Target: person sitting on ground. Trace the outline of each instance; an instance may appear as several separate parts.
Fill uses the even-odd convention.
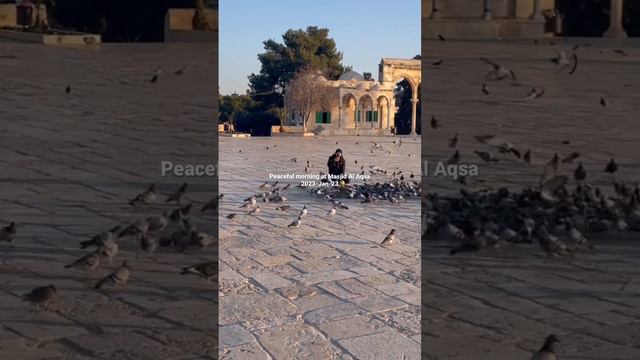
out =
[[[350,182],[348,178],[339,178],[340,175],[345,175],[345,168],[346,162],[342,154],[342,149],[337,149],[334,154],[329,157],[327,165],[328,167],[328,171],[330,175],[337,176],[338,178],[330,178],[330,180],[337,181],[343,180],[346,183]]]

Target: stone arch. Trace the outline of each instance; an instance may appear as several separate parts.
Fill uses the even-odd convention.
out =
[[[387,129],[390,127],[391,113],[392,113],[391,108],[391,102],[389,98],[385,95],[379,95],[376,99],[376,103],[378,111],[378,118],[377,127],[381,129]]]
[[[355,118],[356,112],[358,105],[358,101],[356,96],[352,92],[348,92],[342,95],[341,102],[341,107],[340,122],[339,127],[346,128],[355,128]]]

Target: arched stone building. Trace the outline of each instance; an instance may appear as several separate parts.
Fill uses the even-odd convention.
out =
[[[307,131],[322,135],[390,135],[395,126],[394,121],[397,108],[395,103],[394,90],[397,83],[404,78],[410,84],[412,92],[412,134],[415,134],[416,114],[418,99],[418,89],[421,83],[421,60],[411,59],[382,58],[379,67],[379,80],[365,80],[362,75],[354,71],[345,72],[338,80],[328,80],[320,75],[315,78],[329,88],[325,99],[312,110],[307,126]],[[287,131],[299,131],[302,123],[301,116],[291,109],[292,112],[285,123]],[[289,103],[286,94],[284,103]]]

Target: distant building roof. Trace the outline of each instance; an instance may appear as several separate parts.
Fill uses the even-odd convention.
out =
[[[349,71],[344,73],[339,77],[339,80],[343,80],[347,81],[352,80],[357,80],[359,81],[364,80],[364,76],[357,72],[353,71]]]

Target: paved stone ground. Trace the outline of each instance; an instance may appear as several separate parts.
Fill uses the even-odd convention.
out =
[[[201,45],[103,45],[99,48],[66,48],[2,43],[0,49],[0,224],[17,221],[19,234],[14,244],[0,243],[0,359],[211,359],[216,357],[217,295],[212,284],[195,277],[178,275],[182,266],[214,259],[215,250],[178,252],[162,249],[150,257],[140,255],[132,241],[123,241],[112,265],[105,263],[91,273],[62,268],[65,264],[85,253],[79,246],[79,242],[116,225],[158,214],[172,206],[159,204],[133,212],[126,202],[153,181],[164,192],[174,191],[185,179],[172,177],[161,178],[160,160],[196,164],[215,164],[216,145],[215,120],[216,48]],[[109,291],[94,291],[91,286],[124,259],[129,259],[133,266],[132,275],[126,287]],[[31,305],[21,301],[20,296],[34,287],[53,284],[58,288],[58,296],[47,309],[38,311]],[[214,196],[215,188],[212,178],[190,178],[189,198],[198,205]],[[218,221],[213,215],[205,216],[196,211],[192,221],[204,231],[215,233]],[[165,70],[156,85],[148,81],[158,66]],[[188,67],[185,75],[177,76],[172,72],[184,65]],[[68,84],[73,88],[68,96],[63,91]]]
[[[258,216],[242,215],[239,219],[229,220],[225,217],[231,213],[246,214],[246,210],[239,208],[245,198],[260,191],[258,187],[267,180],[269,173],[280,174],[292,173],[303,174],[306,160],[310,161],[313,175],[326,170],[327,157],[337,148],[342,148],[347,160],[347,171],[360,172],[360,166],[377,165],[390,171],[402,169],[408,177],[409,173],[419,174],[419,138],[405,138],[402,147],[393,147],[392,138],[344,137],[325,137],[317,138],[283,137],[236,139],[222,137],[220,141],[220,192],[224,194],[220,214],[220,359],[404,359],[420,359],[420,304],[419,223],[420,206],[417,199],[396,205],[385,203],[362,204],[357,200],[345,199],[350,210],[339,210],[333,218],[326,216],[331,204],[322,198],[294,186],[300,182],[290,181],[292,187],[285,193],[292,208],[286,213],[274,209],[281,204],[260,204],[262,212]],[[377,247],[392,227],[396,228],[401,244],[390,248]],[[287,225],[295,219],[303,205],[308,205],[309,214],[299,229],[287,229]],[[370,141],[376,141],[393,153],[387,156],[378,150],[372,155]],[[372,180],[383,181],[389,177],[373,177]],[[290,161],[295,155],[297,163]]]
[[[532,149],[534,160],[530,167],[501,155],[501,162],[490,166],[480,165],[480,176],[470,182],[470,188],[475,189],[504,185],[516,189],[536,184],[547,161],[557,152],[563,156],[574,150],[580,152],[591,183],[610,188],[610,181],[601,171],[612,155],[620,163],[619,180],[638,181],[640,166],[637,145],[640,139],[637,115],[640,108],[640,48],[637,41],[608,42],[602,38],[569,42],[557,40],[551,46],[546,40],[535,46],[533,42],[431,42],[423,41],[423,53],[427,63],[442,59],[443,65],[427,67],[423,129],[427,129],[431,115],[435,115],[444,126],[436,131],[428,129],[423,136],[422,157],[430,162],[448,159],[454,152],[447,147],[447,138],[460,133],[462,163],[478,163],[473,151],[490,149],[474,141],[472,135],[493,134],[505,138],[522,150]],[[530,351],[538,348],[546,335],[554,332],[561,340],[557,348],[560,359],[640,359],[640,266],[640,239],[610,236],[596,240],[597,252],[579,254],[573,261],[544,259],[538,246],[509,248],[479,254],[448,257],[448,250],[453,245],[428,240],[424,243],[423,316],[423,357],[429,359],[528,359]],[[478,59],[483,56],[492,58],[516,71],[518,81],[488,82],[491,95],[481,94],[482,76],[491,69]],[[563,50],[571,55],[571,45],[591,41],[591,46],[578,48],[579,66],[575,74],[557,73],[554,64],[546,60]],[[451,194],[462,186],[451,179],[424,178],[425,190]],[[545,96],[534,101],[523,100],[532,87],[545,90]],[[602,108],[598,102],[601,95],[606,95],[610,106]],[[626,49],[628,56],[613,53],[618,48]],[[571,174],[576,165],[572,165],[560,171]]]

